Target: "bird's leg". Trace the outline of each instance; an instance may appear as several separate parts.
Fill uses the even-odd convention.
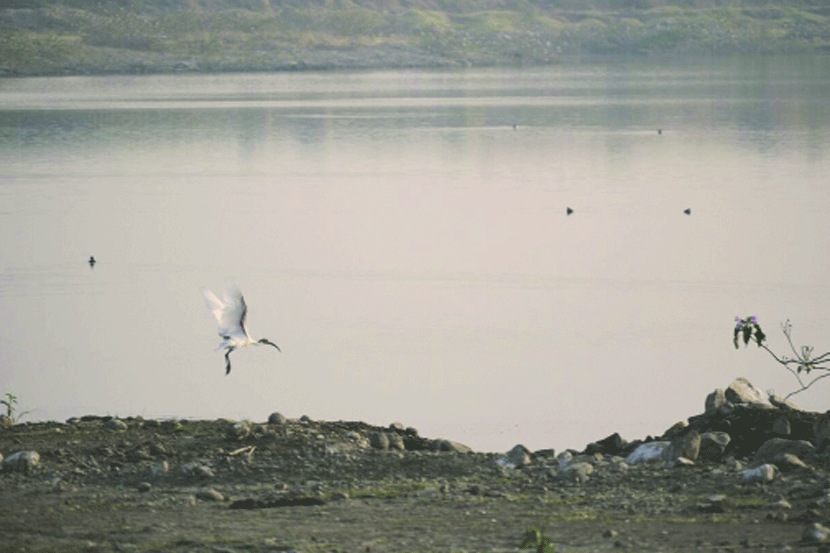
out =
[[[231,370],[231,366],[229,356],[231,352],[236,348],[232,347],[229,347],[225,355],[226,363],[226,375],[228,375],[229,374]]]

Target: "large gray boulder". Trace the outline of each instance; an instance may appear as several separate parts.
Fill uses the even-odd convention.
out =
[[[747,404],[771,409],[775,407],[770,403],[768,395],[750,383],[747,379],[740,377],[733,381],[725,391],[726,400],[732,403],[739,404]]]
[[[700,435],[701,440],[700,444],[699,457],[702,459],[712,461],[720,461],[725,451],[731,440],[730,434],[720,431],[706,432]]]
[[[809,442],[801,440],[792,440],[781,438],[771,438],[764,443],[757,451],[754,457],[755,464],[770,463],[774,463],[779,456],[785,454],[791,454],[803,459],[807,459],[811,458],[815,451],[814,446]]]
[[[830,412],[829,412],[816,422],[813,427],[814,435],[814,443],[818,449],[823,449],[828,446],[830,446]]]
[[[666,450],[671,446],[671,442],[665,441],[655,441],[639,445],[626,459],[627,464],[632,465],[662,461]]]
[[[722,389],[716,389],[707,396],[705,402],[705,415],[711,415],[717,413],[727,402],[725,391]]]
[[[664,458],[667,462],[672,463],[682,458],[694,461],[698,459],[701,443],[701,436],[697,430],[692,429],[672,439],[669,447],[665,449]]]
[[[40,454],[36,451],[19,451],[10,455],[3,460],[3,465],[4,469],[14,471],[24,472],[28,473],[38,466],[40,462]]]
[[[524,445],[518,444],[502,456],[497,459],[497,463],[501,466],[507,468],[519,468],[531,464],[531,458],[529,450]]]
[[[587,462],[577,462],[569,465],[562,471],[559,474],[560,479],[567,482],[580,483],[587,481],[590,475],[594,473],[594,468],[592,464]]]

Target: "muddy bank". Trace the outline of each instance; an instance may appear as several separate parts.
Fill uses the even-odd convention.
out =
[[[601,439],[578,451],[528,451],[520,445],[505,453],[476,453],[457,441],[419,437],[417,430],[396,423],[381,429],[360,422],[289,420],[274,413],[266,422],[120,419],[92,416],[54,422],[16,424],[0,430],[0,452],[5,456],[0,480],[0,551],[517,551],[525,530],[534,526],[552,538],[557,551],[781,551],[788,550],[827,551],[825,528],[830,526],[830,452],[827,414],[807,413],[790,406],[763,405],[725,397],[707,402],[707,412],[674,426],[659,437],[628,442],[617,435]]]

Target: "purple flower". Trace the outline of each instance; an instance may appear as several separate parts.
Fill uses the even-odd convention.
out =
[[[753,315],[749,317],[749,322],[754,325],[756,325],[758,324],[758,320],[756,315]]]

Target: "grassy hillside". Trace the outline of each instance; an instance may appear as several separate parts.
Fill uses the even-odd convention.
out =
[[[830,4],[824,0],[761,1],[757,0],[222,0],[1,0],[0,5],[0,74],[13,75],[141,72],[271,70],[330,68],[545,64],[569,55],[731,54],[741,52],[830,52]]]

